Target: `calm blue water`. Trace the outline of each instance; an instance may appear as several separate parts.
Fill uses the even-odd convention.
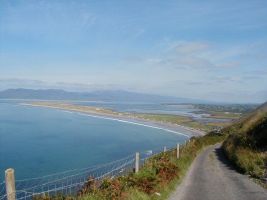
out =
[[[29,178],[62,171],[75,168],[81,168],[101,163],[104,163],[124,157],[137,151],[141,151],[153,149],[163,148],[163,146],[173,146],[178,142],[184,142],[185,137],[177,135],[161,130],[130,124],[120,122],[80,115],[79,113],[70,113],[62,111],[44,108],[22,106],[15,102],[0,101],[0,181],[4,179],[4,169],[11,167],[15,169],[16,179]]]

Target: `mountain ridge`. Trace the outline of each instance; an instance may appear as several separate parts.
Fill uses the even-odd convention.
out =
[[[99,101],[108,101],[131,102],[140,102],[163,103],[207,103],[208,101],[193,99],[187,98],[183,98],[168,96],[157,95],[153,94],[149,94],[119,90],[99,90],[91,92],[72,92],[60,89],[35,89],[17,88],[15,89],[8,89],[0,92],[0,99],[28,99],[51,100],[76,100]]]

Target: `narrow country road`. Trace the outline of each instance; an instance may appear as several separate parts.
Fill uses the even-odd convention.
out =
[[[219,144],[206,148],[196,159],[195,159],[182,183],[178,187],[175,192],[171,195],[170,200],[267,200],[267,191],[255,183],[246,176],[239,173],[234,170],[226,159]]]

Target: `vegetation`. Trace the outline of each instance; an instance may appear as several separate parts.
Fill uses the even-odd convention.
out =
[[[242,114],[250,112],[257,108],[258,105],[256,104],[221,104],[223,105],[215,104],[195,104],[194,106],[199,109],[201,110],[215,112],[226,113],[224,112],[233,113],[242,113]]]
[[[35,199],[47,200],[58,199],[62,199],[97,200],[125,200],[123,199],[132,200],[157,200],[166,199],[169,195],[176,187],[177,184],[181,181],[190,165],[200,150],[209,145],[214,144],[223,140],[225,136],[219,135],[214,135],[210,134],[203,137],[197,138],[193,138],[185,145],[180,148],[180,158],[176,159],[176,150],[171,150],[157,155],[149,159],[137,174],[131,172],[129,175],[111,179],[106,179],[101,182],[95,181],[91,176],[88,181],[78,193],[77,197],[68,197],[64,196],[48,197],[49,196],[36,197]]]
[[[267,179],[267,103],[266,103],[260,107],[256,110],[240,120],[236,123],[228,127],[223,130],[224,133],[229,135],[223,144],[224,151],[228,157],[237,167],[240,171],[258,179]]]
[[[228,125],[230,123],[220,122],[209,122],[203,123],[199,121],[197,121],[191,118],[186,116],[182,116],[166,114],[134,114],[140,118],[147,120],[157,121],[161,122],[168,123],[176,124],[195,129],[200,130],[207,132],[211,131],[214,129]]]

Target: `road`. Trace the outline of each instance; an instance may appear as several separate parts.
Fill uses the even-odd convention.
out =
[[[267,200],[267,190],[258,185],[248,178],[248,176],[237,173],[225,157],[219,144],[206,148],[196,159],[195,159],[183,181],[169,199],[170,200]]]

